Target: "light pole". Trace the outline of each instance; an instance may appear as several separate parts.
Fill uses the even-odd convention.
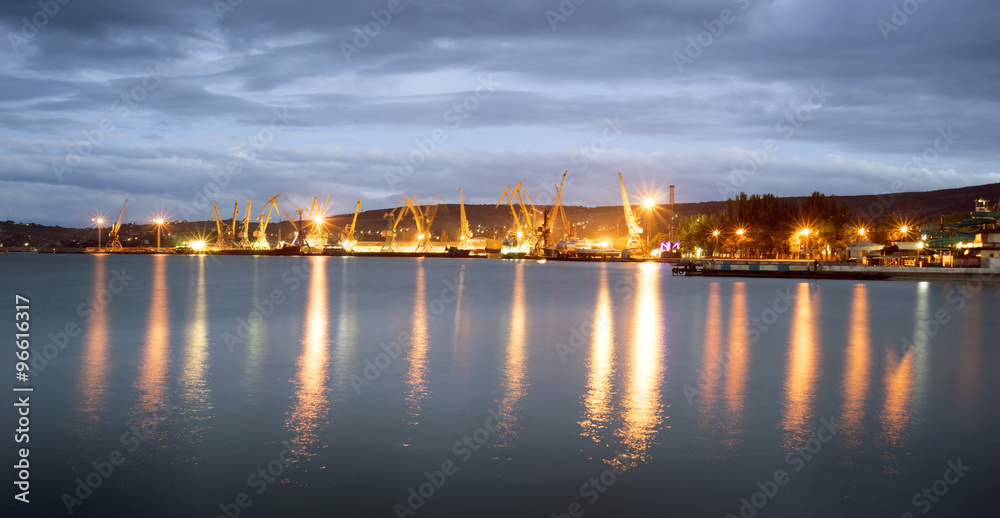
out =
[[[645,218],[644,231],[646,234],[647,242],[650,246],[650,250],[652,250],[653,231],[651,221],[651,213],[655,207],[655,201],[651,198],[645,198],[643,205],[645,212]]]
[[[715,257],[717,253],[718,247],[718,242],[720,234],[720,230],[716,229],[712,231],[712,235],[714,240],[714,246],[712,256]]]
[[[157,252],[158,250],[159,252],[161,239],[160,238],[161,231],[161,227],[165,221],[161,218],[155,220],[155,222],[157,226]]]
[[[745,228],[739,228],[736,230],[737,240],[737,253],[739,254],[739,258],[742,259],[742,246],[741,248],[742,239],[745,233]]]
[[[806,240],[806,259],[808,259],[810,254],[809,255],[809,250],[808,246],[809,242],[809,236],[811,231],[809,228],[805,228],[801,230],[800,230],[799,234],[800,236],[804,236]]]
[[[98,218],[96,219],[98,234],[98,244],[97,251],[100,252],[101,248],[101,227],[103,224],[103,218]]]

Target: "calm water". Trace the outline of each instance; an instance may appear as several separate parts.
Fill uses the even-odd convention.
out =
[[[1000,471],[997,441],[1000,357],[997,348],[1000,284],[987,284],[670,278],[669,266],[433,259],[78,256],[0,255],[0,292],[9,303],[3,317],[14,323],[14,293],[30,297],[34,357],[52,356],[30,374],[30,505],[3,498],[15,516],[84,516],[559,516],[741,516],[861,516],[989,516]],[[3,463],[16,463],[13,406],[5,404]],[[14,380],[14,346],[8,341],[1,366],[10,387],[24,385]],[[59,336],[69,323],[80,327],[76,336]]]

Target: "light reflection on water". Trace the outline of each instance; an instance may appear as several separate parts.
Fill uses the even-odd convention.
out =
[[[663,406],[661,395],[663,374],[666,369],[666,357],[664,353],[664,331],[659,284],[659,269],[643,268],[636,273],[636,296],[633,309],[634,315],[626,369],[626,382],[623,400],[623,427],[619,433],[632,465],[649,461],[648,450],[654,445],[661,430]]]
[[[813,306],[815,294],[811,293],[809,283],[802,282],[797,285],[791,324],[792,328],[784,391],[782,428],[785,432],[784,448],[789,451],[801,447],[805,441],[813,437],[817,419],[813,414],[813,407],[815,396],[820,338],[816,331],[816,317]]]
[[[317,454],[317,450],[325,447],[318,439],[317,430],[326,423],[328,400],[326,384],[329,353],[329,341],[328,326],[329,320],[326,266],[327,257],[311,257],[311,276],[309,280],[302,352],[296,362],[297,371],[291,382],[295,386],[294,403],[286,421],[286,428],[295,435],[293,442],[301,447],[296,451],[305,458]]]
[[[606,265],[602,265],[596,306],[594,311],[593,336],[591,343],[591,353],[587,360],[588,370],[587,392],[584,400],[585,418],[580,424],[583,429],[583,434],[599,444],[604,444],[608,439],[608,429],[613,419],[612,403],[614,366],[614,328]]]
[[[210,257],[134,257],[139,280],[84,325],[78,349],[68,348],[51,368],[71,371],[63,386],[55,376],[46,378],[48,392],[74,402],[67,430],[52,426],[52,455],[76,459],[62,478],[81,476],[129,426],[152,417],[169,401],[180,406],[159,431],[147,434],[140,453],[145,463],[121,467],[122,480],[170,451],[218,462],[219,482],[201,480],[212,489],[211,502],[245,483],[246,475],[274,458],[289,435],[302,459],[317,456],[324,466],[373,464],[362,482],[353,471],[305,470],[309,463],[293,463],[284,474],[299,489],[350,486],[332,498],[395,498],[449,456],[452,441],[472,433],[496,406],[504,416],[500,431],[489,438],[492,451],[460,465],[460,475],[490,490],[525,483],[517,477],[538,471],[545,493],[558,484],[579,487],[582,468],[599,474],[616,449],[637,469],[627,483],[608,489],[607,501],[652,502],[643,492],[699,479],[689,498],[710,507],[716,478],[735,490],[719,497],[737,501],[743,490],[781,467],[784,455],[813,437],[821,419],[833,417],[845,427],[808,469],[773,510],[819,495],[832,501],[858,495],[824,470],[839,470],[858,484],[890,484],[901,491],[935,480],[913,468],[961,456],[967,440],[983,449],[984,428],[997,420],[986,406],[999,395],[990,375],[997,358],[984,343],[992,333],[989,309],[1000,295],[985,288],[935,334],[922,333],[945,303],[948,286],[934,283],[807,283],[796,281],[673,279],[648,266],[605,264],[558,269],[559,263],[468,261],[460,271],[452,261],[417,260],[391,276],[385,263],[314,256],[299,288],[282,284],[281,274],[298,260],[250,259],[230,272]],[[358,395],[348,380],[400,333],[411,335],[401,355]],[[269,317],[247,321],[245,342],[229,353],[223,337],[277,286],[287,298]],[[88,296],[101,297],[121,256],[95,256],[80,275]],[[561,362],[553,344],[567,341],[573,327],[584,330],[578,350]],[[561,275],[576,275],[572,298],[538,287]],[[455,311],[439,314],[429,303],[447,283],[457,283],[453,298],[440,298]],[[768,320],[775,289],[791,289],[787,310]],[[67,445],[84,445],[96,433],[104,442],[92,451],[72,453]],[[283,503],[283,489],[270,489],[255,505],[270,512],[268,497]],[[750,331],[763,315],[768,328],[751,344]],[[682,386],[696,385],[702,392],[688,404]],[[900,494],[878,498],[891,510]],[[215,283],[227,274],[233,282],[221,291]],[[376,479],[389,489],[366,490]],[[510,469],[500,478],[495,461]]]
[[[871,353],[869,340],[868,297],[867,287],[863,284],[856,284],[853,289],[848,336],[847,357],[842,387],[843,407],[841,414],[845,441],[851,449],[856,449],[860,444],[860,437],[864,430],[863,424],[866,398],[868,394],[870,382],[870,357]]]
[[[498,403],[503,420],[499,424],[499,437],[495,446],[502,448],[509,446],[517,436],[519,425],[520,402],[525,395],[529,386],[526,377],[526,315],[524,285],[524,262],[518,262],[514,268],[513,293],[510,312],[510,323],[504,363],[501,373],[500,388],[502,395]]]
[[[77,386],[82,397],[77,410],[82,422],[81,432],[93,431],[104,417],[104,411],[107,400],[109,366],[108,349],[108,318],[106,309],[108,301],[104,294],[107,289],[105,255],[97,255],[94,262],[92,291],[90,297],[94,302],[86,308],[91,312],[86,314],[89,321],[83,344],[83,358],[81,364],[81,374],[78,378]]]
[[[155,254],[152,258],[152,284],[149,295],[149,307],[146,324],[146,340],[142,348],[138,374],[133,389],[138,395],[138,401],[132,411],[132,420],[145,423],[156,417],[169,404],[168,393],[170,353],[170,336],[171,316],[169,306],[169,289],[167,279],[167,266],[168,256]],[[164,435],[157,429],[149,434],[150,439],[160,439]]]

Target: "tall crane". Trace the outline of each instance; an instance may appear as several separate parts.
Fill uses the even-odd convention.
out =
[[[272,213],[277,207],[277,199],[280,194],[271,197],[265,205],[258,219],[259,223],[257,228],[254,232],[255,239],[252,245],[254,249],[270,249],[267,239],[266,231]]]
[[[318,201],[318,198],[314,198],[309,211],[309,218],[312,222],[312,230],[305,239],[306,244],[312,248],[322,250],[327,245],[328,233],[326,232],[325,217],[326,209],[329,202],[329,194],[321,205]]]
[[[471,234],[464,205],[464,199],[462,190],[460,187],[460,230],[459,249],[472,249]]]
[[[555,243],[552,237],[552,233],[555,221],[558,216],[561,206],[561,196],[568,171],[563,174],[561,185],[556,186],[556,195],[554,203],[550,209],[544,213],[542,225],[539,228],[539,235],[534,247],[534,254],[540,256],[545,254],[545,249],[555,249]]]
[[[516,209],[514,205],[514,199],[511,193],[512,188],[508,186],[501,195],[495,207],[496,210],[506,197],[506,199],[511,211],[513,222],[513,232],[521,232],[521,226]]]
[[[387,218],[387,226],[380,234],[386,239],[381,249],[382,252],[399,252],[398,248],[395,243],[395,230],[399,223],[403,218],[407,212],[406,199],[405,197],[398,202],[396,207],[391,211],[382,217]]]
[[[239,231],[240,242],[238,244],[238,248],[250,248],[252,245],[249,239],[249,227],[251,215],[251,199],[248,198],[244,219],[242,221],[242,226]],[[235,213],[234,215],[234,222],[235,220]]]
[[[221,218],[221,215],[216,202],[213,206],[213,218],[216,222],[217,232],[216,248],[223,249],[231,248],[235,247],[236,218],[238,211],[238,201],[234,209],[232,226],[226,225]]]
[[[349,225],[345,226],[341,235],[341,244],[345,250],[349,251],[352,250],[356,242],[355,237],[356,225],[358,213],[362,210],[362,204],[360,199],[358,199],[352,221]]]
[[[406,203],[409,210],[412,213],[417,231],[417,243],[413,252],[430,252],[431,226],[435,217],[438,208],[438,204],[429,205],[426,207],[421,207],[417,202],[416,195],[406,199]]]
[[[640,234],[644,231],[638,224],[636,219],[632,211],[628,196],[624,184],[621,172],[619,172],[619,175],[623,200],[623,210],[628,230],[628,240],[625,248],[632,248],[638,246],[642,240]]]
[[[109,233],[109,246],[113,252],[119,252],[123,250],[122,246],[119,239],[118,232],[120,228],[124,213],[125,207],[127,204],[127,199],[126,199],[119,217],[112,227]]]

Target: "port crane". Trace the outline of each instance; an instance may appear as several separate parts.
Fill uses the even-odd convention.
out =
[[[384,237],[385,241],[381,249],[382,252],[399,252],[398,248],[395,243],[395,230],[407,212],[406,203],[406,199],[404,196],[393,210],[383,216],[388,219],[386,228],[380,234]]]
[[[545,255],[545,249],[555,249],[555,243],[552,237],[552,234],[555,220],[561,209],[561,197],[568,171],[563,174],[561,185],[556,186],[556,195],[554,203],[550,209],[544,213],[542,225],[538,229],[538,238],[534,246],[534,255],[539,256]]]
[[[431,226],[435,217],[439,205],[435,204],[422,207],[418,204],[416,195],[406,199],[407,207],[412,214],[417,231],[417,242],[413,252],[430,252]]]
[[[123,250],[123,248],[119,239],[118,232],[120,228],[124,213],[125,207],[127,204],[127,199],[126,199],[119,217],[110,229],[109,236],[109,246],[112,252],[119,252]]]
[[[345,226],[341,234],[341,244],[345,250],[349,251],[352,250],[356,242],[355,237],[356,225],[358,214],[362,210],[362,204],[360,199],[358,199],[352,221],[349,225]]]
[[[242,220],[242,226],[239,231],[240,240],[236,247],[240,248],[250,248],[252,245],[249,239],[249,226],[251,215],[251,199],[248,198],[244,220]],[[235,224],[235,213],[234,215],[234,226]]]
[[[322,250],[327,245],[328,233],[326,232],[325,219],[326,208],[329,202],[329,194],[321,205],[318,201],[318,198],[314,197],[309,212],[309,218],[312,222],[312,230],[305,239],[305,243],[311,248]]]
[[[516,236],[516,247],[520,249],[524,248],[531,249],[537,241],[538,236],[536,234],[538,226],[534,223],[536,210],[522,182],[520,182],[513,187],[507,187],[496,204],[495,209],[506,199],[512,213],[514,226],[513,231]],[[518,207],[520,211],[520,217],[518,213]],[[518,206],[515,208],[515,201]]]
[[[232,226],[225,225],[222,221],[217,202],[213,206],[213,219],[215,220],[217,228],[217,235],[216,248],[223,249],[236,248],[236,224],[238,213],[238,201],[234,203]]]
[[[472,249],[471,234],[464,205],[464,199],[462,190],[460,187],[460,230],[459,249]]]
[[[270,247],[266,236],[266,232],[272,213],[277,207],[277,199],[280,194],[271,197],[262,210],[261,215],[257,218],[260,222],[254,233],[255,240],[251,246],[256,249],[269,249]]]
[[[632,211],[628,196],[623,181],[622,172],[619,173],[623,203],[623,210],[628,230],[628,239],[625,248],[632,248],[638,246],[641,242],[640,234],[644,231],[639,225]]]

